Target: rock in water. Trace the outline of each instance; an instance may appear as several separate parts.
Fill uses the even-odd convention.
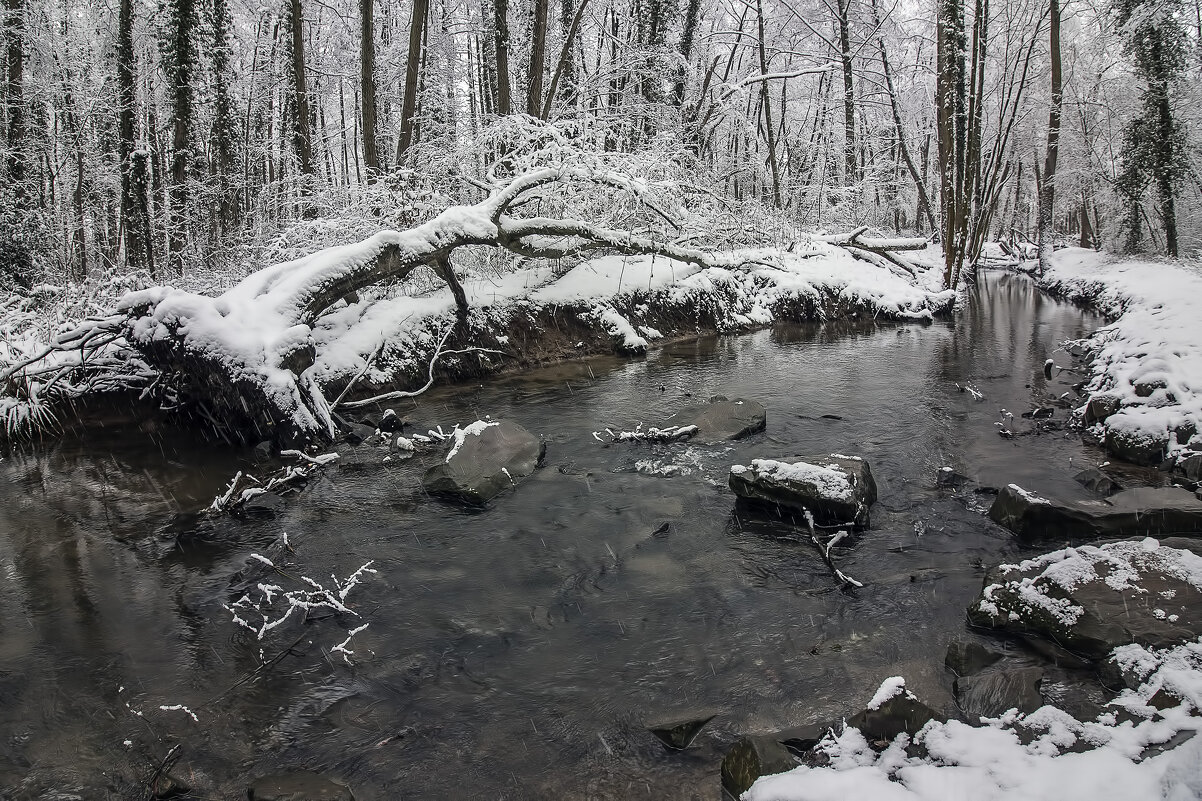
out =
[[[1027,667],[992,671],[957,678],[953,686],[957,702],[971,723],[975,723],[982,717],[998,717],[1013,708],[1022,713],[1030,713],[1045,705],[1038,689],[1045,672],[1040,668]]]
[[[753,400],[741,399],[728,400],[716,395],[709,403],[703,406],[682,409],[670,418],[673,424],[683,426],[696,425],[699,431],[691,437],[693,441],[708,444],[738,439],[766,429],[766,412],[763,405]]]
[[[1168,647],[1202,635],[1202,557],[1189,550],[1170,547],[1150,538],[1139,541],[1121,541],[1098,546],[1085,545],[1058,551],[1015,565],[1003,565],[990,571],[980,597],[967,609],[970,623],[1025,637],[1037,637],[1054,643],[1088,660],[1103,660],[1115,647],[1135,643],[1148,647]]]
[[[760,777],[786,772],[799,765],[790,752],[781,742],[770,736],[749,736],[741,739],[729,750],[722,761],[721,770],[722,785],[735,799],[745,793]]]
[[[956,639],[949,644],[945,657],[945,665],[960,677],[968,676],[978,673],[1001,659],[1003,655],[988,649],[974,641]]]
[[[905,688],[904,681],[899,677],[885,681],[866,709],[847,719],[845,725],[859,729],[870,743],[891,741],[900,734],[905,733],[912,736],[930,721],[946,722],[946,718],[920,701]]]
[[[648,730],[668,747],[674,750],[684,750],[688,747],[708,722],[715,718],[715,713],[704,716],[648,724]]]
[[[315,773],[307,771],[295,771],[263,777],[254,781],[247,790],[247,798],[251,801],[355,801],[350,788]]]
[[[1202,535],[1202,502],[1188,491],[1176,487],[1140,488],[1121,491],[1104,500],[1063,501],[1046,498],[1011,484],[1001,492],[989,511],[990,518],[1013,532],[1023,542],[1034,542],[1044,540],[1087,539],[1181,534]]]
[[[877,490],[868,463],[859,457],[832,454],[818,457],[796,457],[781,461],[766,459],[753,460],[750,466],[735,465],[730,470],[729,486],[739,497],[752,502],[789,508],[800,512],[809,511],[818,524],[846,525],[863,528],[869,525],[869,506],[876,500]]]
[[[515,486],[519,480],[533,473],[545,454],[545,446],[538,438],[516,423],[505,421],[478,421],[454,432],[442,462],[426,471],[421,484],[428,493],[454,498],[471,505],[483,505],[505,490]]]
[[[1091,467],[1078,473],[1074,477],[1075,481],[1090,490],[1105,496],[1111,496],[1122,490],[1122,486],[1100,469]]]

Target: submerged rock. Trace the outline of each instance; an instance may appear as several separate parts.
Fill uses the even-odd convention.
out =
[[[674,750],[684,750],[688,747],[704,727],[716,716],[713,712],[707,715],[664,721],[660,721],[648,724],[648,730],[654,735],[666,746]]]
[[[354,801],[353,793],[345,785],[309,771],[294,771],[262,777],[256,780],[248,787],[247,795],[248,801]]]
[[[1038,690],[1044,676],[1044,670],[1034,667],[1022,667],[990,671],[957,678],[954,684],[954,691],[957,702],[971,723],[975,723],[982,717],[997,717],[1014,708],[1023,713],[1031,713],[1045,704]]]
[[[670,418],[673,424],[679,426],[697,425],[697,432],[690,437],[695,442],[710,444],[742,438],[766,429],[766,412],[764,406],[756,401],[738,398],[729,400],[722,396],[714,396],[706,405],[682,409]]]
[[[756,503],[783,507],[801,512],[809,511],[818,524],[848,525],[863,529],[869,525],[869,506],[876,501],[877,491],[868,462],[858,457],[832,454],[827,456],[794,457],[783,461],[764,459],[753,460],[750,466],[734,465],[730,471],[729,486],[740,498]]]
[[[520,425],[507,421],[478,421],[456,431],[450,440],[442,462],[427,471],[422,480],[423,489],[432,494],[445,496],[473,505],[483,505],[505,490],[515,486],[519,480],[532,474],[545,455],[545,444]]]
[[[723,787],[736,799],[746,792],[760,777],[786,772],[798,766],[791,752],[773,736],[749,736],[741,739],[726,753],[721,765],[721,778]]]
[[[1085,539],[1109,537],[1155,536],[1177,534],[1202,535],[1202,502],[1188,491],[1173,487],[1140,488],[1121,491],[1104,500],[1056,500],[1038,495],[1011,484],[1000,493],[989,510],[990,518],[1013,532],[1021,541],[1032,542],[1050,539]]]
[[[993,651],[974,641],[957,639],[949,643],[945,658],[945,665],[960,677],[968,676],[978,673],[1001,659],[1003,654]]]
[[[1021,636],[1042,638],[1089,660],[1103,660],[1115,647],[1135,643],[1148,647],[1166,647],[1202,635],[1202,558],[1189,550],[1170,547],[1150,538],[1140,541],[1127,541],[1065,549],[1015,565],[1003,565],[990,571],[980,597],[967,610],[972,624]]]
[[[1090,490],[1105,496],[1111,496],[1124,488],[1100,469],[1091,467],[1078,473],[1074,477],[1075,481]]]

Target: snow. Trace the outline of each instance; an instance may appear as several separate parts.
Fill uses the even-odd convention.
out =
[[[743,465],[732,465],[731,474],[742,475],[749,471],[757,477],[765,477],[781,482],[794,482],[807,484],[814,487],[819,496],[830,500],[850,501],[854,499],[852,486],[847,476],[837,464],[819,465],[802,462],[791,463],[768,459],[757,459],[752,461],[750,468]]]
[[[878,710],[885,703],[895,697],[904,693],[908,694],[905,688],[905,679],[901,676],[895,676],[887,679],[881,684],[876,693],[866,706],[866,710]]]
[[[1120,399],[1120,410],[1104,422],[1104,428],[1140,440],[1168,443],[1170,451],[1186,442],[1175,441],[1174,431],[1188,429],[1189,423],[1202,432],[1202,335],[1202,271],[1195,265],[1177,262],[1122,259],[1084,249],[1072,248],[1057,251],[1041,284],[1055,293],[1090,302],[1114,321],[1092,337],[1092,374],[1086,389],[1089,395],[1106,394]],[[1143,398],[1136,392],[1136,385],[1152,392]]]
[[[878,754],[855,727],[828,736],[819,746],[831,760],[827,767],[800,766],[788,772],[759,779],[742,797],[743,801],[845,801],[852,798],[879,801],[1107,801],[1185,801],[1202,796],[1202,736],[1156,754],[1146,749],[1167,742],[1179,732],[1197,730],[1199,720],[1190,713],[1202,706],[1202,640],[1160,650],[1131,645],[1116,649],[1113,659],[1122,667],[1143,679],[1136,690],[1124,690],[1095,721],[1080,721],[1050,705],[1024,716],[1014,711],[977,728],[958,721],[930,722],[913,736],[913,743],[926,747],[925,756],[908,756],[906,746],[912,743],[905,733]],[[1163,710],[1155,710],[1146,703],[1161,688],[1169,688],[1183,703]],[[899,691],[903,685],[897,676],[886,681],[873,699]],[[1118,725],[1114,710],[1125,707],[1136,719]],[[1019,738],[1019,725],[1028,735]]]
[[[1140,574],[1154,571],[1180,580],[1202,589],[1202,558],[1191,551],[1163,546],[1152,537],[1139,541],[1124,541],[1100,545],[1086,545],[1058,550],[1017,564],[1002,565],[999,569],[1002,575],[1017,573],[1026,575],[986,586],[977,608],[996,617],[1000,611],[994,601],[999,590],[1015,593],[1024,606],[1050,614],[1066,627],[1076,624],[1085,610],[1064,597],[1064,593],[1090,582],[1101,580],[1118,593],[1130,590],[1142,592]]]
[[[500,423],[481,420],[478,420],[465,427],[461,428],[457,426],[451,433],[451,437],[454,441],[445,458],[445,463],[449,463],[458,452],[466,440],[466,436],[480,436],[487,428],[498,425]]]

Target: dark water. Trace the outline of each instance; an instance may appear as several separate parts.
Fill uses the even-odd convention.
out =
[[[1068,432],[1033,433],[1020,412],[1067,391],[1082,375],[1042,376],[1045,358],[1072,363],[1058,343],[1088,334],[1098,319],[1037,294],[1022,277],[987,274],[954,324],[793,327],[668,346],[640,361],[590,360],[472,387],[437,391],[400,410],[428,425],[472,421],[479,413],[516,420],[548,440],[548,466],[485,512],[465,512],[422,495],[417,480],[433,455],[402,461],[378,446],[342,447],[343,458],[271,519],[201,519],[195,515],[249,457],[127,430],[103,431],[0,461],[0,787],[4,798],[143,798],[142,782],[174,744],[181,744],[175,772],[206,798],[243,798],[248,779],[283,768],[304,767],[340,776],[362,801],[409,798],[717,799],[720,753],[741,733],[776,729],[854,711],[886,676],[900,674],[931,705],[950,707],[950,678],[941,665],[946,642],[964,630],[964,609],[979,589],[984,566],[1017,553],[1008,536],[982,516],[989,496],[935,489],[935,471],[945,464],[987,486],[1008,483],[1082,496],[1071,475],[1104,457]],[[754,458],[835,451],[868,458],[881,491],[870,529],[837,555],[843,569],[867,586],[840,592],[814,550],[788,525],[737,515],[725,481],[730,465]],[[285,571],[325,582],[372,560],[379,572],[349,596],[360,618],[284,624],[259,643],[222,608],[231,574],[285,530],[296,549]],[[716,393],[760,399],[769,410],[768,432],[724,447],[600,445],[591,431],[658,423],[679,406]],[[687,753],[667,753],[643,728],[644,722],[702,712],[719,714]],[[349,666],[331,648],[363,621]],[[640,460],[680,467],[672,478],[633,472]],[[293,643],[297,646],[253,681],[230,687]],[[1003,407],[1015,415],[1012,441],[996,433]],[[985,394],[982,402],[955,387],[966,382]],[[200,720],[160,708],[186,704]]]

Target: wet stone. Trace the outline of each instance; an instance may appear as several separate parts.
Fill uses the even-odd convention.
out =
[[[945,658],[945,665],[960,677],[976,674],[1003,658],[1003,654],[993,651],[974,641],[957,639],[949,643]]]
[[[942,467],[936,473],[936,486],[942,488],[953,489],[962,487],[971,482],[969,478],[956,472],[950,467]]]
[[[741,739],[726,753],[721,766],[722,787],[736,799],[746,792],[760,777],[786,772],[795,768],[798,764],[792,754],[781,742],[770,736],[749,736]]]
[[[971,723],[976,723],[980,717],[998,717],[1013,708],[1022,713],[1030,713],[1045,705],[1038,689],[1045,674],[1041,668],[1025,667],[990,671],[957,678],[954,684],[956,701]]]
[[[376,433],[376,429],[360,423],[352,423],[347,426],[344,436],[345,441],[352,445],[356,445],[366,441],[374,437]]]
[[[392,433],[399,431],[404,427],[405,421],[391,409],[386,409],[376,426],[382,431]]]
[[[912,736],[930,721],[946,722],[946,718],[920,701],[907,691],[895,695],[884,702],[877,709],[866,709],[846,720],[847,725],[859,729],[870,743],[890,742],[900,734],[905,733]]]
[[[1020,566],[1002,566],[989,571],[981,595],[968,609],[969,623],[1017,636],[1048,641],[1082,659],[1100,662],[1115,648],[1135,642],[1146,647],[1169,647],[1202,635],[1202,591],[1188,580],[1188,571],[1181,562],[1193,556],[1171,546],[1172,539],[1159,543],[1153,540],[1116,542],[1100,546],[1081,546],[1049,561],[1029,560]]]
[[[1103,421],[1117,412],[1120,407],[1120,399],[1116,397],[1107,395],[1095,395],[1088,401],[1084,414],[1084,424],[1089,425]]]
[[[1105,496],[1111,496],[1123,489],[1121,485],[1100,469],[1091,467],[1078,473],[1074,477],[1075,481],[1090,490]]]
[[[262,777],[252,782],[247,791],[248,801],[354,801],[353,793],[344,785],[315,773],[307,771],[295,771]]]
[[[729,487],[741,499],[754,505],[785,508],[803,513],[808,511],[819,525],[845,525],[856,528],[866,528],[869,524],[869,508],[877,499],[877,489],[868,462],[855,456],[832,455],[792,457],[783,460],[754,460],[750,466],[736,465],[730,469]]]
[[[1050,540],[1120,538],[1179,534],[1202,535],[1202,502],[1188,491],[1173,487],[1139,488],[1121,491],[1104,500],[1059,500],[1038,495],[1011,484],[1002,491],[989,510],[990,518],[1011,531],[1023,542]]]
[[[516,486],[521,479],[532,474],[545,455],[545,444],[519,424],[508,421],[488,422],[479,421],[466,427],[450,439],[441,463],[429,469],[421,480],[424,491],[476,506],[483,505],[501,493]]]
[[[713,712],[708,715],[650,723],[647,728],[655,736],[667,747],[674,750],[684,750],[689,746],[704,727],[716,716]]]
[[[698,430],[691,439],[702,444],[710,444],[742,438],[766,429],[766,412],[764,406],[756,401],[739,398],[728,400],[723,396],[715,396],[714,400],[703,406],[682,409],[670,418],[670,424],[680,426],[696,425]]]

